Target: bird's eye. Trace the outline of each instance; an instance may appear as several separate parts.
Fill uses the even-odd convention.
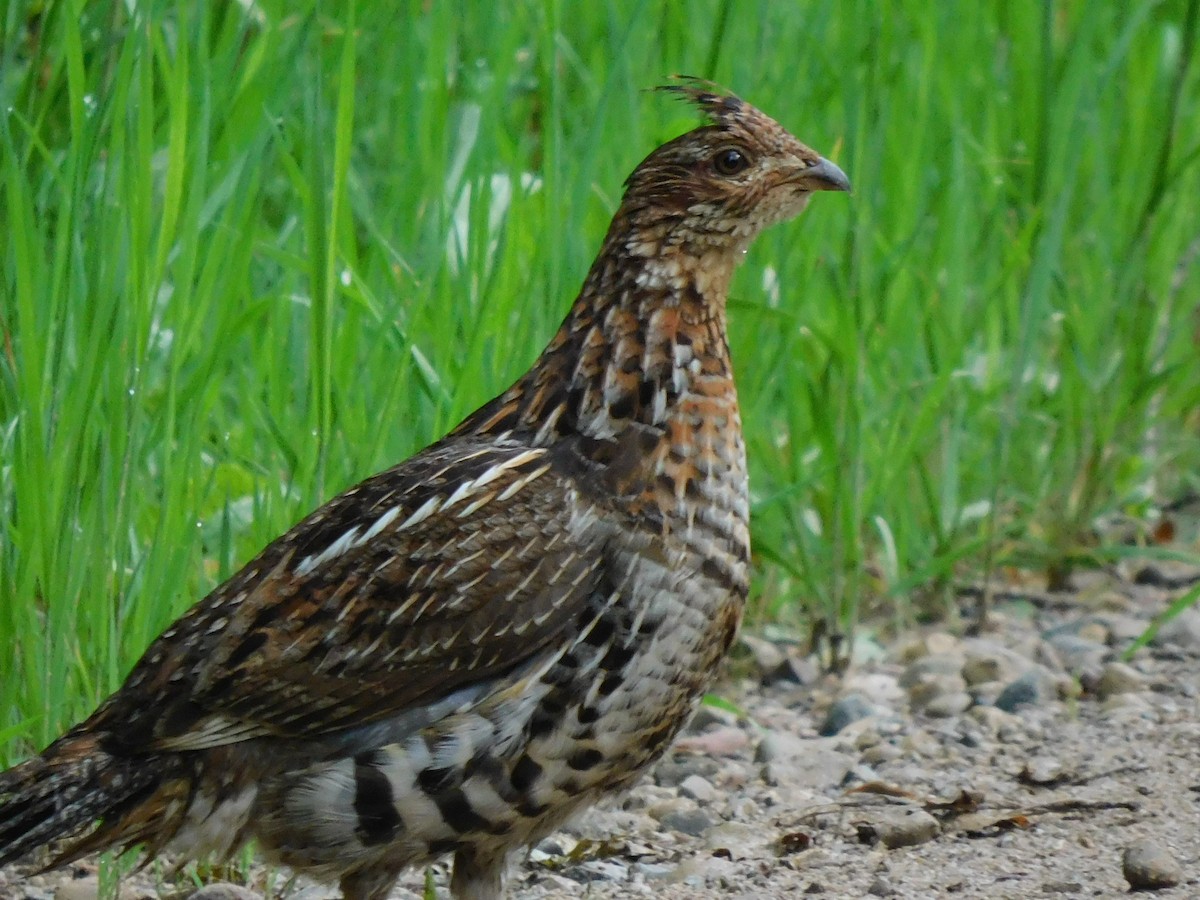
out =
[[[749,160],[741,151],[735,148],[726,148],[717,152],[712,161],[715,171],[722,176],[733,176],[745,170],[749,165]]]

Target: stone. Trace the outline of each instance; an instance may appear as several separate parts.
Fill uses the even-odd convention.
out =
[[[922,809],[909,807],[907,808],[882,808],[872,812],[869,819],[859,824],[859,833],[868,840],[876,840],[887,848],[892,849],[919,845],[935,838],[941,831],[938,820]]]
[[[1162,624],[1155,636],[1150,640],[1151,646],[1182,649],[1194,649],[1200,646],[1200,609],[1194,606],[1185,609],[1172,619]]]
[[[671,830],[696,837],[701,835],[714,824],[714,818],[705,810],[691,804],[690,808],[679,809],[668,813],[659,820],[662,826]]]
[[[1125,849],[1122,860],[1123,875],[1130,886],[1131,890],[1155,890],[1172,887],[1180,883],[1184,875],[1182,866],[1163,846],[1154,839],[1146,838],[1136,842]]]
[[[895,888],[887,879],[882,876],[877,876],[872,882],[867,891],[867,895],[878,897],[892,897],[897,896],[897,892]]]
[[[815,747],[811,752],[803,756],[776,757],[763,766],[762,776],[768,785],[785,785],[791,788],[802,788],[821,791],[840,786],[854,767],[856,761],[852,756],[829,748]]]
[[[948,718],[966,711],[972,706],[973,700],[971,696],[964,691],[941,694],[928,702],[923,709],[926,715],[933,717]]]
[[[1147,687],[1148,679],[1134,668],[1122,662],[1114,661],[1105,665],[1096,684],[1096,693],[1099,699],[1103,700],[1122,694],[1139,692]]]
[[[61,884],[54,893],[55,900],[96,900],[100,895],[99,879],[95,874],[84,878],[67,881]]]
[[[960,673],[970,688],[989,682],[1000,681],[1009,682],[1028,666],[1028,661],[1018,653],[996,641],[983,638],[972,638],[964,642],[964,659]]]
[[[923,711],[935,700],[939,697],[949,694],[965,693],[966,685],[962,677],[956,673],[936,674],[931,673],[922,676],[909,686],[910,703],[913,709],[918,712]]]
[[[782,669],[785,659],[785,652],[772,641],[752,634],[742,633],[739,640],[750,652],[758,672],[768,680],[774,680],[774,675]]]
[[[245,887],[230,883],[219,882],[206,885],[190,895],[189,900],[263,900],[261,895]]]
[[[723,822],[707,829],[702,836],[703,843],[708,849],[726,851],[730,860],[774,858],[774,853],[771,844],[777,837],[773,830],[761,826],[737,822]]]
[[[1057,680],[1045,667],[1038,666],[1027,671],[1007,685],[996,700],[995,707],[1010,713],[1024,705],[1038,705],[1057,699]]]
[[[900,686],[911,691],[913,686],[933,676],[939,676],[943,675],[961,677],[963,658],[957,654],[936,654],[922,657],[908,664],[900,675],[899,682]]]
[[[875,767],[899,758],[904,754],[896,745],[888,743],[880,743],[866,749],[861,756],[862,762]]]
[[[699,775],[689,775],[679,785],[679,791],[682,796],[692,799],[701,804],[710,804],[716,801],[720,796],[716,788],[706,779]]]
[[[1074,675],[1078,675],[1098,670],[1109,652],[1105,645],[1073,633],[1064,631],[1051,634],[1047,637],[1047,641],[1057,654],[1062,663],[1064,670]]]
[[[840,698],[831,705],[819,729],[819,733],[823,736],[833,736],[845,729],[848,725],[875,714],[877,708],[860,693],[849,693]]]

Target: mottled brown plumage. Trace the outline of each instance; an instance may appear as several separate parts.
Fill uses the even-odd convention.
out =
[[[116,695],[41,755],[0,775],[0,863],[54,844],[53,865],[97,849],[145,844],[148,854],[227,854],[253,836],[267,856],[339,885],[352,900],[383,898],[403,868],[454,853],[452,888],[458,898],[498,898],[507,853],[537,839],[601,795],[628,786],[665,748],[693,711],[733,639],[747,594],[749,545],[745,452],[725,332],[725,299],[732,271],[761,229],[800,213],[812,191],[849,189],[843,173],[740,99],[691,81],[669,89],[699,105],[711,122],[656,149],[634,171],[597,259],[562,327],[527,375],[433,446],[331,500],[276,541],[156,639]]]

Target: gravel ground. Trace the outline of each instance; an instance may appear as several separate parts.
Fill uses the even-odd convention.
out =
[[[936,631],[863,647],[876,650],[841,680],[822,675],[789,644],[747,635],[731,672],[750,673],[724,682],[719,691],[739,712],[707,706],[656,769],[633,792],[587,814],[513,864],[510,896],[528,898],[889,897],[1024,898],[1038,896],[1110,897],[1129,893],[1132,885],[1170,898],[1200,897],[1200,609],[1189,609],[1125,665],[1116,654],[1200,573],[1130,568],[1081,576],[1070,595],[1011,590],[997,600],[993,628],[974,638]],[[22,880],[14,870],[0,871],[0,898],[92,900],[98,892],[94,864]],[[262,896],[266,873],[254,870],[251,889],[216,883],[193,895],[198,900],[250,900]],[[188,897],[192,888],[155,885],[148,875],[135,875],[122,887],[123,898]],[[400,884],[394,898],[422,898],[425,874],[413,871]],[[336,892],[299,881],[288,890],[294,900],[323,900]],[[448,896],[444,866],[430,873],[440,897]]]

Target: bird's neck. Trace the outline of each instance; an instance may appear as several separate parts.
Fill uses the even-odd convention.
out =
[[[456,429],[457,433],[495,434],[509,432],[545,447],[569,439],[610,443],[633,431],[648,437],[683,438],[680,433],[709,420],[736,426],[737,403],[726,337],[725,304],[730,278],[742,252],[713,249],[694,252],[667,245],[667,233],[645,228],[623,228],[618,216],[568,316],[533,368],[506,392],[473,414]]]

